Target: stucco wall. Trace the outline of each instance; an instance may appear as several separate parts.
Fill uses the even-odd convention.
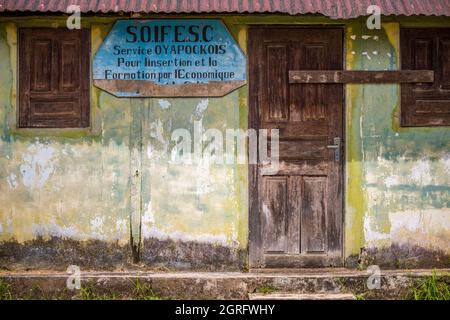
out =
[[[362,255],[358,258],[365,264],[376,263],[393,267],[410,267],[419,265],[436,266],[449,264],[450,242],[450,128],[400,128],[400,86],[396,84],[384,85],[348,85],[346,92],[347,116],[347,145],[346,246],[347,254],[358,255],[363,247]],[[400,70],[399,23],[384,23],[381,30],[369,30],[362,24],[349,24],[347,28],[347,69],[356,70]]]
[[[236,91],[222,98],[142,99],[119,99],[92,86],[92,128],[88,130],[66,129],[19,129],[15,127],[16,104],[17,50],[17,26],[64,26],[65,20],[59,18],[37,19],[11,19],[0,24],[1,90],[0,114],[2,133],[0,156],[0,233],[2,264],[9,267],[46,267],[63,268],[72,263],[94,268],[108,268],[125,266],[138,256],[144,265],[180,268],[237,268],[245,263],[245,257],[242,253],[247,244],[247,172],[244,166],[211,164],[208,160],[189,166],[173,163],[171,155],[175,142],[170,139],[174,129],[185,129],[193,133],[195,120],[199,123],[202,131],[213,127],[221,130],[246,127],[246,109],[238,106],[246,96],[245,90]],[[112,26],[114,19],[92,19],[85,19],[85,27],[91,27],[94,54]],[[234,35],[239,37],[239,27]]]
[[[0,54],[1,58],[0,111],[1,126],[0,155],[0,234],[2,258],[2,264],[11,265],[47,266],[54,263],[59,266],[73,263],[112,266],[127,260],[128,243],[130,236],[129,212],[130,206],[130,190],[129,186],[130,164],[129,140],[131,117],[130,100],[118,100],[97,90],[92,91],[92,112],[93,124],[91,130],[20,130],[15,128],[17,64],[17,23],[7,22],[0,25]],[[98,46],[102,28],[92,28],[93,46]]]
[[[183,166],[170,161],[172,148],[171,131],[183,127],[192,133],[195,121],[201,121],[203,129],[247,128],[247,85],[222,98],[118,99],[92,86],[92,127],[88,130],[29,130],[15,129],[17,65],[17,26],[63,26],[66,21],[58,17],[20,18],[2,17],[0,23],[0,266],[11,268],[65,268],[72,263],[88,268],[116,268],[127,265],[138,255],[143,266],[209,269],[234,269],[246,266],[248,230],[248,188],[247,167],[240,165],[216,165],[205,161],[197,165]],[[449,265],[450,211],[450,128],[399,128],[399,86],[394,84],[384,85],[348,85],[346,89],[346,132],[345,255],[350,266],[359,261],[366,264],[378,263],[395,267],[422,265]],[[363,22],[344,22],[315,17],[243,16],[223,18],[245,52],[247,26],[252,23],[329,24],[346,25],[346,64],[348,69],[394,70],[399,68],[399,24],[394,21],[384,24],[382,30],[368,31]],[[93,56],[116,18],[90,17],[83,20],[84,26],[91,27]],[[442,24],[442,20],[430,19],[429,24]],[[413,18],[406,23],[417,24]]]

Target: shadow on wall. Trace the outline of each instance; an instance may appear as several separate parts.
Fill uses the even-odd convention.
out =
[[[362,248],[360,255],[349,256],[346,260],[346,266],[352,268],[357,267],[365,269],[371,265],[377,265],[382,269],[406,269],[429,268],[450,268],[450,255],[446,254],[443,250],[425,248],[417,245],[399,244],[392,244],[391,246],[378,248]]]
[[[21,270],[34,270],[42,269],[65,271],[69,265],[77,265],[83,270],[116,270],[141,268],[146,269],[165,269],[209,271],[237,271],[245,268],[247,259],[246,251],[236,248],[231,248],[220,245],[193,242],[187,242],[149,238],[144,241],[139,264],[132,264],[132,255],[129,244],[121,246],[116,243],[96,240],[79,241],[54,237],[49,240],[38,238],[31,241],[27,241],[22,244],[13,240],[0,243],[0,270],[16,271]]]
[[[104,241],[96,240],[79,241],[54,237],[49,240],[45,240],[41,238],[25,242],[22,244],[14,240],[6,241],[0,243],[0,270],[28,270],[37,269],[66,270],[69,265],[77,265],[83,269],[94,270],[113,270],[129,264],[128,261],[131,257],[131,251],[129,245],[121,246],[115,243],[108,243]]]

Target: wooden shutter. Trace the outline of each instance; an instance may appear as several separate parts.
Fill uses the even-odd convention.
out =
[[[79,30],[40,28],[21,28],[19,34],[19,127],[52,128],[89,127],[89,114],[90,44],[89,30],[85,29]]]
[[[450,28],[438,28],[420,29],[406,28],[401,30],[402,69],[423,70],[434,70],[435,74],[435,78],[433,83],[406,83],[401,85],[401,126],[450,126]]]

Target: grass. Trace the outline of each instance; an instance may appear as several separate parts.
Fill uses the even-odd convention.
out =
[[[114,294],[100,294],[94,291],[93,287],[89,286],[80,289],[80,294],[79,296],[81,300],[113,300],[117,299],[116,295]]]
[[[130,298],[138,300],[161,300],[161,297],[157,296],[153,291],[150,285],[137,279],[134,283],[132,280],[132,294]],[[92,285],[89,285],[82,287],[76,297],[77,299],[86,300],[113,300],[118,299],[118,296],[114,293],[107,294],[103,293],[103,294],[98,293]],[[0,280],[0,300],[14,300],[10,284],[1,279]],[[32,299],[32,291],[25,296],[21,299]]]
[[[349,287],[346,283],[345,278],[335,278],[334,280],[339,286],[340,291],[343,292],[350,291],[353,296],[354,296],[356,300],[366,300],[367,286],[367,285],[366,281],[363,281],[363,288],[353,288]]]
[[[134,287],[133,294],[134,298],[138,300],[161,300],[161,297],[157,296],[153,291],[150,285],[146,283],[141,282],[138,278],[135,282],[133,282]]]
[[[98,296],[91,287],[87,287],[85,288],[81,288],[80,291],[80,298],[83,300],[98,300],[96,299]]]
[[[257,290],[257,292],[262,294],[264,295],[272,293],[277,291],[278,289],[275,288],[269,285],[264,285],[266,286],[259,287]]]
[[[354,293],[353,294],[356,300],[365,300],[365,295],[364,293],[360,294]]]
[[[450,300],[450,284],[446,282],[444,276],[438,276],[434,270],[432,275],[423,279],[419,280],[417,284],[412,288],[409,298],[415,300]]]
[[[4,280],[0,279],[0,300],[12,300],[13,298],[12,292],[11,289],[11,285],[5,282]]]
[[[132,291],[130,295],[121,295],[120,297],[113,293],[109,294],[100,294],[96,292],[93,286],[82,287],[78,297],[82,300],[115,300],[120,298],[142,300],[160,300],[161,298],[154,293],[150,285],[137,279],[136,281],[131,281],[132,287]]]

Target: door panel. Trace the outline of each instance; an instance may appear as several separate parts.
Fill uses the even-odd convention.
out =
[[[287,230],[287,215],[288,211],[287,204],[287,197],[288,189],[286,177],[263,177],[263,196],[265,200],[261,208],[263,216],[264,240],[264,248],[265,252],[280,253],[285,253],[287,248],[286,245],[289,236]]]
[[[336,149],[329,148],[336,137],[342,140],[343,102],[343,88],[341,84],[289,84],[288,77],[289,70],[341,70],[343,65],[342,29],[286,28],[251,28],[249,32],[250,96],[250,108],[249,127],[257,129],[279,129],[279,143],[280,169],[276,175],[269,174],[263,165],[250,165],[250,263],[252,267],[273,267],[334,266],[342,265],[342,143],[339,148],[340,158],[335,159]]]
[[[307,253],[316,252],[326,252],[326,240],[327,236],[326,229],[326,198],[327,192],[326,188],[327,182],[327,177],[311,177],[305,176],[303,179],[303,189],[304,191],[302,197],[302,214],[301,221],[302,231],[301,233],[303,237],[302,242],[303,246],[301,251]]]

